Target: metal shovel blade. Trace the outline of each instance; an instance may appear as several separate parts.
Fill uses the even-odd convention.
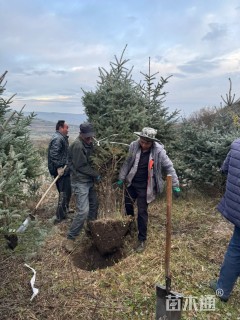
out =
[[[30,222],[30,221],[35,220],[35,213],[42,202],[52,187],[60,177],[60,175],[57,175],[50,185],[43,195],[40,200],[37,204],[35,208],[33,213],[30,213],[26,219],[24,221],[19,227],[16,231],[16,233],[12,235],[5,235],[5,237],[7,240],[7,246],[13,250],[15,249],[15,248],[18,244],[18,238],[17,234],[20,233],[24,233],[28,226]],[[64,169],[65,170],[67,166],[65,164]]]
[[[183,296],[180,294],[175,292],[169,291],[171,292],[167,292],[166,288],[160,285],[157,285],[156,288],[157,299],[156,308],[156,320],[177,320],[181,319],[181,312],[182,308]]]

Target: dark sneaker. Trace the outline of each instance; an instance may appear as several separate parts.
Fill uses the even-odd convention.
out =
[[[139,240],[136,247],[135,251],[138,253],[140,253],[144,251],[146,246],[145,241],[141,241]]]
[[[217,297],[219,297],[219,298],[221,301],[226,302],[228,301],[228,298],[226,298],[222,297],[223,293],[223,291],[220,287],[219,289],[217,285],[217,280],[211,280],[209,284],[209,286],[214,292]]]

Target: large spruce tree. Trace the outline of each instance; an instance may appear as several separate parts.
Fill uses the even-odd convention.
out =
[[[128,149],[124,144],[128,144],[138,137],[133,133],[141,131],[143,127],[148,126],[152,127],[158,130],[158,137],[164,142],[169,139],[173,139],[172,129],[175,122],[178,112],[169,113],[167,108],[163,106],[164,99],[167,93],[162,91],[168,80],[162,78],[156,83],[155,74],[152,75],[150,71],[150,60],[149,63],[149,74],[144,74],[145,80],[145,84],[143,85],[135,82],[132,77],[132,69],[127,67],[128,60],[123,58],[126,48],[126,46],[119,59],[115,56],[114,62],[110,62],[110,71],[99,67],[99,80],[95,91],[88,92],[84,91],[83,102],[88,119],[94,125],[99,148],[96,156],[94,160],[101,174],[104,178],[105,185],[101,184],[104,195],[104,202],[109,206],[107,198],[113,199],[114,192],[110,192],[111,188],[111,183],[116,179],[119,168]]]
[[[93,123],[96,133],[96,139],[99,141],[97,150],[97,154],[94,160],[103,179],[99,193],[100,203],[105,207],[101,209],[105,212],[114,212],[119,209],[117,204],[120,200],[116,196],[116,191],[112,189],[112,183],[116,181],[120,166],[128,150],[128,144],[138,137],[133,133],[136,131],[141,131],[146,124],[146,106],[147,100],[142,94],[140,85],[134,82],[132,78],[132,69],[127,67],[128,60],[123,58],[126,46],[120,58],[115,57],[115,61],[110,63],[110,71],[99,67],[99,80],[95,92],[88,92],[84,91],[83,104],[89,121]]]

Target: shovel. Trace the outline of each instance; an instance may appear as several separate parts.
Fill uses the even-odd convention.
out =
[[[28,226],[30,222],[36,219],[35,214],[38,208],[48,193],[52,187],[61,176],[59,175],[55,177],[55,178],[52,182],[39,201],[36,206],[32,214],[31,212],[16,231],[16,234],[5,235],[5,237],[8,242],[7,244],[10,249],[11,247],[12,251],[18,244],[18,240],[17,233],[24,233]],[[64,167],[64,171],[66,168],[66,164]]]
[[[181,319],[181,313],[183,296],[181,294],[171,291],[171,285],[170,262],[171,238],[171,220],[172,198],[172,176],[167,174],[167,206],[166,229],[166,241],[165,264],[165,277],[166,283],[165,287],[158,284],[156,286],[157,303],[156,306],[156,320],[176,320]]]

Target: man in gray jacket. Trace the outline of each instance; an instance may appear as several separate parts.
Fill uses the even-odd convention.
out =
[[[101,180],[99,174],[93,169],[91,157],[93,153],[93,145],[92,141],[94,136],[94,130],[91,123],[84,123],[80,125],[80,132],[79,136],[71,145],[69,151],[69,162],[71,174],[71,182],[72,190],[76,197],[76,214],[73,220],[67,235],[67,240],[65,247],[68,252],[72,252],[74,249],[74,241],[82,229],[85,221],[95,220],[97,218],[98,208],[98,202],[96,193],[93,182]]]
[[[163,174],[172,174],[173,187],[173,191],[177,197],[180,193],[179,182],[175,170],[171,161],[167,155],[163,146],[155,137],[157,130],[148,127],[143,129],[142,132],[134,132],[140,138],[130,144],[129,153],[128,157],[120,170],[119,179],[117,183],[120,188],[125,180],[127,187],[125,194],[125,204],[126,214],[129,215],[134,216],[134,203],[137,199],[138,217],[137,216],[138,231],[138,242],[136,248],[136,252],[141,252],[145,249],[145,245],[147,237],[148,210],[148,204],[154,200],[156,196],[156,193],[161,193],[164,185],[163,180]]]
[[[60,178],[56,181],[56,186],[59,193],[58,205],[57,207],[55,223],[58,223],[65,219],[69,211],[69,204],[71,196],[71,192],[70,175],[68,164],[68,153],[69,149],[68,136],[68,124],[63,120],[59,120],[56,125],[56,131],[51,140],[49,144],[48,153],[48,168],[50,173],[55,179],[59,174]],[[65,166],[68,166],[64,169],[64,168]]]

